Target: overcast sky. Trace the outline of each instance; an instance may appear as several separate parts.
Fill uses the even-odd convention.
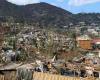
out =
[[[37,3],[42,2],[46,2],[51,4],[62,8],[72,12],[75,13],[84,12],[88,12],[86,13],[91,12],[97,12],[95,13],[99,12],[100,14],[100,0],[8,0],[8,1],[18,5],[23,5]]]

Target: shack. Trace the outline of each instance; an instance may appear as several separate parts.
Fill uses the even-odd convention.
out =
[[[29,74],[29,70],[28,69],[32,69],[33,67],[31,64],[22,64],[22,63],[17,64],[17,63],[11,63],[6,65],[1,65],[1,67],[0,67],[0,80],[23,80],[24,79],[24,80],[27,80],[27,79],[24,79],[24,78],[26,78],[28,74],[28,78],[29,78],[29,76],[32,76]],[[22,76],[23,75],[23,72],[25,74],[24,77]],[[28,80],[32,80],[32,77],[31,77],[31,79],[28,79]],[[26,71],[26,72],[25,71]],[[25,73],[26,73],[26,74]],[[32,74],[32,73],[31,73]]]
[[[92,48],[92,42],[91,38],[87,35],[83,35],[81,36],[76,38],[77,44],[77,46],[83,49],[87,50],[91,50]]]
[[[22,64],[11,63],[10,64],[4,65],[4,64],[0,66],[0,80],[16,80],[16,68]]]

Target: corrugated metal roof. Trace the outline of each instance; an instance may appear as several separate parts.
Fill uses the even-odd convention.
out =
[[[20,68],[33,69],[35,67],[33,65],[28,63],[24,64],[20,63],[19,64],[15,63],[10,63],[6,65],[1,65],[0,67],[0,71],[4,71],[8,70],[6,71],[11,70],[16,70]]]
[[[21,63],[18,64],[14,63],[8,63],[10,64],[0,66],[0,69],[1,71],[6,70],[17,70],[15,69],[23,64]]]
[[[77,37],[77,40],[91,40],[91,38],[87,35],[84,35]]]
[[[29,64],[24,64],[16,68],[17,69],[21,68],[32,69],[34,68],[33,65]]]

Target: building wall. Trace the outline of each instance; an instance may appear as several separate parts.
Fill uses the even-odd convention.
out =
[[[78,45],[80,48],[88,50],[88,49],[92,49],[92,41],[90,40],[78,40]]]

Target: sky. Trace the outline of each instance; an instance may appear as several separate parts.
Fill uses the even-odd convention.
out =
[[[87,13],[100,13],[100,0],[6,0],[8,1],[15,4],[20,5],[34,4],[35,3],[44,2],[54,5],[58,7],[60,7],[73,13],[78,13],[82,12]]]

